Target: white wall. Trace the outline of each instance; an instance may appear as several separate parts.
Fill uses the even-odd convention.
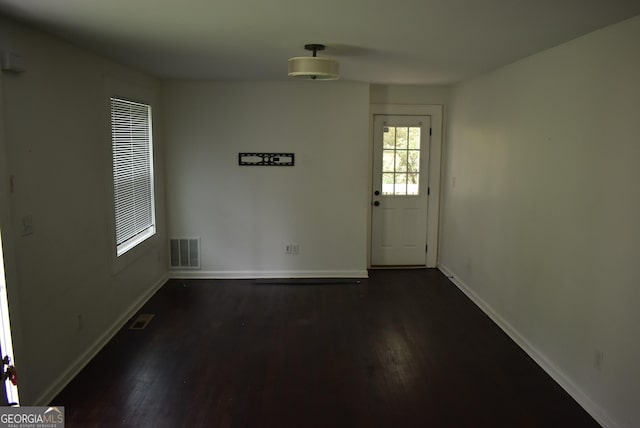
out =
[[[359,277],[366,276],[368,185],[368,85],[344,82],[227,83],[168,81],[163,86],[163,97],[166,116],[168,220],[171,238],[201,237],[202,271],[193,272],[192,276],[236,277],[252,276],[324,276]],[[295,167],[251,167],[238,165],[238,152],[295,152]],[[299,243],[300,255],[288,255],[283,251],[286,243]]]
[[[381,85],[377,84],[370,87],[370,104],[430,104],[447,106],[449,104],[451,88],[449,85]]]
[[[154,95],[158,92],[158,84],[154,79],[106,60],[51,37],[0,17],[0,50],[7,49],[20,53],[25,58],[27,71],[21,74],[3,73],[1,77],[7,168],[0,180],[4,184],[9,182],[8,173],[14,177],[14,192],[9,196],[11,208],[9,255],[11,272],[8,285],[13,324],[17,327],[16,359],[20,378],[20,393],[23,405],[42,404],[50,399],[105,342],[139,305],[167,277],[166,240],[164,229],[163,151],[160,129],[155,130],[159,234],[126,268],[116,274],[113,269],[112,202],[109,191],[111,181],[108,88],[107,81],[116,80]],[[22,236],[22,217],[32,215],[34,234]],[[19,314],[13,313],[13,308],[20,308]]]
[[[471,295],[606,426],[640,427],[640,310],[640,281],[637,258],[640,253],[640,139],[640,57],[637,45],[640,38],[640,17],[636,17],[455,86],[450,109],[441,248],[441,266]],[[605,355],[600,369],[596,368],[596,353]]]

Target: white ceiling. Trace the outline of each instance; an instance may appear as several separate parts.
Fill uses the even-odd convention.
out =
[[[27,22],[111,58],[162,77],[229,80],[286,80],[288,57],[308,55],[303,46],[308,43],[327,44],[327,50],[319,55],[339,59],[343,79],[373,83],[404,84],[441,84],[454,82],[498,67],[600,28],[640,14],[640,0],[397,0],[391,1],[346,0],[0,0],[0,12]]]

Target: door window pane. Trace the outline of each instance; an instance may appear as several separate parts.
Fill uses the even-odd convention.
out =
[[[410,173],[408,174],[407,175],[407,194],[410,195],[418,195],[419,175],[418,173]]]
[[[416,150],[410,150],[409,152],[408,150],[407,166],[407,170],[410,172],[419,172],[420,152]]]
[[[409,129],[409,149],[418,150],[420,149],[420,128],[418,127],[412,127],[410,128]]]
[[[383,144],[383,148],[386,149],[394,149],[395,147],[395,142],[396,128],[394,127],[385,127],[384,129]]]
[[[383,195],[393,195],[394,193],[394,173],[383,173],[382,178],[383,179],[382,190]]]
[[[420,127],[401,127],[385,126],[383,140],[382,179],[382,195],[419,195],[419,189],[420,157]]]
[[[395,151],[393,150],[384,150],[383,153],[383,162],[382,171],[385,172],[394,172],[395,170]]]
[[[408,128],[404,127],[397,127],[396,130],[396,143],[395,148],[398,149],[406,149],[407,147],[408,133]]]
[[[397,195],[406,195],[407,193],[406,180],[407,182],[407,174],[405,173],[396,173],[395,175],[395,179],[394,194]]]
[[[402,150],[404,151],[396,151],[396,160],[395,171],[398,172],[406,172],[407,170],[407,151]]]

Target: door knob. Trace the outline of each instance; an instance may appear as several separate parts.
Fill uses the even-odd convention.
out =
[[[379,201],[375,201],[374,204],[374,206],[379,206],[380,204],[380,202]]]

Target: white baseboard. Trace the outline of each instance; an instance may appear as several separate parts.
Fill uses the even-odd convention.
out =
[[[165,274],[146,291],[142,296],[129,306],[113,324],[101,335],[94,341],[92,345],[71,364],[69,368],[62,373],[43,394],[36,399],[33,405],[38,406],[44,406],[49,404],[69,383],[98,353],[115,335],[125,324],[157,291],[170,277],[168,274]]]
[[[448,278],[475,304],[488,316],[521,348],[572,397],[600,424],[605,428],[620,428],[620,426],[612,420],[606,412],[593,401],[561,370],[548,358],[544,354],[538,350],[516,329],[449,269],[441,264],[438,264],[438,269]]]
[[[172,270],[169,274],[171,278],[180,279],[245,279],[268,278],[368,278],[368,270],[330,271],[211,271],[189,270]]]

